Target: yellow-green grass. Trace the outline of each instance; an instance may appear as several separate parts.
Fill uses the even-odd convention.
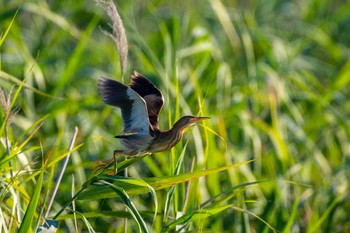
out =
[[[350,144],[350,61],[349,56],[350,26],[350,3],[329,0],[317,1],[226,1],[222,0],[184,1],[116,1],[125,27],[129,46],[129,53],[126,73],[123,78],[128,84],[128,77],[135,69],[150,78],[163,92],[166,104],[160,114],[160,128],[169,128],[180,116],[189,114],[212,117],[187,131],[182,142],[170,151],[125,161],[119,157],[117,176],[106,176],[93,172],[98,160],[108,160],[120,145],[114,137],[122,132],[122,123],[119,111],[102,103],[97,91],[97,81],[100,75],[122,80],[119,59],[114,43],[101,29],[110,31],[108,15],[93,1],[0,1],[0,85],[6,95],[13,89],[9,106],[14,111],[19,110],[6,127],[11,112],[0,109],[0,232],[33,232],[41,224],[70,143],[75,127],[79,127],[79,134],[49,215],[59,221],[59,232],[124,232],[125,222],[128,232],[146,231],[153,232],[183,231],[202,232],[350,232],[349,168]],[[127,166],[129,179],[121,177]]]

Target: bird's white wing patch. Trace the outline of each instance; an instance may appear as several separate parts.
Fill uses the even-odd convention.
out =
[[[126,134],[127,133],[137,133],[141,135],[149,135],[149,122],[146,104],[144,100],[134,91],[130,88],[128,88],[127,93],[129,99],[133,101],[132,106],[130,118],[130,121],[127,128],[124,129]]]

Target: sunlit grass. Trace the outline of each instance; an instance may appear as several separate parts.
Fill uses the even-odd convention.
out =
[[[129,54],[124,81],[128,83],[128,75],[137,70],[151,79],[163,92],[166,104],[160,114],[160,127],[167,130],[181,115],[211,116],[210,120],[187,131],[182,141],[170,151],[159,153],[137,160],[118,160],[119,175],[123,175],[123,169],[128,168],[130,180],[120,177],[106,177],[93,172],[98,160],[111,160],[113,150],[120,146],[114,136],[123,131],[119,111],[103,104],[97,93],[97,80],[102,75],[121,81],[119,58],[113,41],[103,33],[101,29],[110,31],[109,20],[104,11],[93,2],[86,1],[62,2],[58,1],[0,2],[0,85],[7,96],[13,86],[10,110],[20,109],[6,127],[9,111],[1,107],[0,134],[0,232],[34,231],[43,222],[48,203],[75,127],[80,128],[74,149],[48,218],[58,217],[60,231],[124,232],[124,218],[128,218],[128,232],[134,232],[140,229],[158,232],[165,231],[262,232],[346,232],[350,230],[349,199],[350,98],[349,27],[350,11],[347,3],[336,3],[330,0],[297,2],[273,1],[260,1],[242,2],[211,0],[207,1],[149,1],[138,3],[131,1],[118,1],[118,7],[128,36]],[[72,197],[79,193],[72,206]],[[63,212],[58,212],[67,205]]]

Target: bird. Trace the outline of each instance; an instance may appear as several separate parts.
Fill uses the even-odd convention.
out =
[[[121,109],[124,130],[122,134],[114,137],[120,140],[122,149],[114,150],[113,154],[114,158],[119,155],[127,157],[136,157],[168,150],[175,146],[183,137],[184,130],[190,126],[195,124],[200,121],[208,119],[211,117],[198,117],[187,115],[182,117],[175,123],[171,129],[165,130],[161,130],[158,124],[159,114],[164,102],[163,96],[161,92],[152,82],[139,72],[135,71],[133,75],[131,75],[130,82],[128,86],[120,82],[104,77],[99,79],[98,87],[99,95],[104,103]]]

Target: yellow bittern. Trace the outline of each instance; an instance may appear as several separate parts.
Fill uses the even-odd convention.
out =
[[[102,99],[106,104],[120,108],[121,110],[124,128],[123,134],[116,136],[120,141],[123,149],[114,151],[114,156],[121,155],[128,157],[137,156],[154,153],[167,150],[173,147],[182,139],[184,129],[202,120],[209,119],[209,117],[204,117],[184,116],[175,123],[171,129],[167,130],[160,130],[158,126],[158,115],[163,105],[163,96],[159,89],[149,81],[146,77],[135,71],[131,78],[129,87],[117,81],[102,77],[99,81],[99,92]]]

